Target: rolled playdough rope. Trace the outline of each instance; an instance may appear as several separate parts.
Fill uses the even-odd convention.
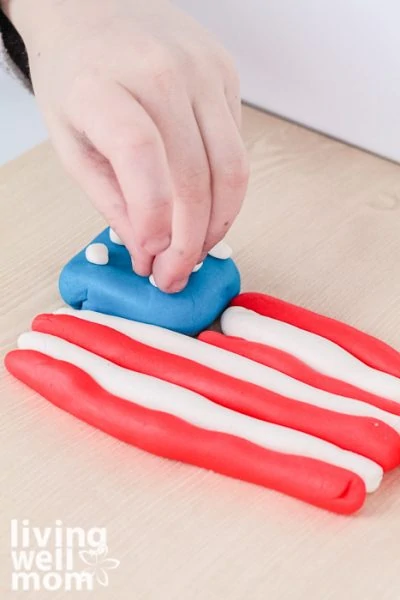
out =
[[[266,389],[230,376],[183,357],[168,353],[137,341],[109,327],[77,318],[71,315],[55,314],[43,314],[36,317],[31,325],[33,330],[59,337],[125,368],[165,380],[198,393],[221,405],[241,413],[307,433],[328,441],[340,447],[371,459],[387,470],[394,468],[400,464],[400,437],[397,432],[385,423],[370,418],[345,415],[286,398]]]
[[[319,507],[343,514],[353,513],[361,507],[365,499],[365,485],[359,476],[349,471],[313,459],[269,451],[237,437],[196,427],[178,418],[160,411],[150,410],[135,403],[126,401],[109,393],[100,386],[87,373],[73,365],[30,350],[14,350],[7,355],[5,363],[11,373],[57,406],[84,421],[123,441],[160,456],[188,463],[283,492]]]
[[[316,388],[324,390],[334,394],[363,401],[378,407],[393,414],[400,415],[400,403],[372,394],[348,383],[322,374],[292,355],[271,346],[251,341],[238,337],[225,335],[215,331],[207,330],[198,335],[199,340],[240,355],[281,372]]]
[[[81,348],[51,335],[34,332],[29,332],[21,335],[18,340],[18,348],[34,350],[74,365],[88,373],[97,383],[111,394],[153,410],[159,410],[180,418],[195,426],[236,436],[267,449],[279,452],[312,458],[352,471],[363,479],[367,492],[373,492],[379,487],[383,474],[381,467],[372,461],[309,435],[284,427],[264,422],[222,407],[191,391],[155,378],[124,369]]]
[[[347,324],[295,305],[280,299],[260,293],[243,293],[235,297],[231,302],[231,306],[241,306],[257,312],[261,314],[290,324],[323,337],[336,343],[366,364],[396,377],[400,377],[400,353],[386,343]]]
[[[56,314],[69,314],[88,321],[104,324],[137,340],[154,347],[187,358],[231,376],[247,381],[266,388],[280,395],[310,404],[345,414],[371,417],[382,421],[393,427],[396,431],[400,431],[400,417],[364,402],[343,397],[320,390],[289,377],[280,372],[222,349],[205,344],[199,340],[158,327],[92,311],[64,308],[56,311]]]
[[[379,395],[400,403],[400,379],[388,374],[370,367],[333,342],[318,335],[278,320],[261,315],[254,311],[238,306],[227,308],[221,318],[221,327],[224,334],[241,337],[248,340],[269,345],[289,353],[323,374],[342,380],[374,394]]]

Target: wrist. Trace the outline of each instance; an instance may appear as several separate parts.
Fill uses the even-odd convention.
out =
[[[0,4],[1,8],[25,42],[28,31],[26,31],[25,22],[33,21],[34,20],[28,16],[31,9],[31,4],[30,0],[0,0]]]
[[[41,44],[45,38],[55,27],[51,22],[51,10],[49,10],[54,3],[54,0],[40,0],[40,7],[37,0],[0,0],[0,6],[22,38],[28,50],[33,44],[34,46],[38,40]]]

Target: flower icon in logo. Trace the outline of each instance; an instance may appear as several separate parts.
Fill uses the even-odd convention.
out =
[[[111,558],[107,558],[108,552],[108,545],[100,545],[96,548],[88,550],[82,550],[79,552],[79,556],[83,562],[90,566],[82,572],[94,577],[98,583],[104,587],[108,586],[109,580],[108,570],[116,569],[120,564],[119,560]]]

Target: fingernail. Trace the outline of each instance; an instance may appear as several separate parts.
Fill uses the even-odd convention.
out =
[[[155,281],[153,274],[151,274],[149,278],[149,280],[150,284],[156,288],[158,287]]]
[[[172,283],[168,288],[168,293],[177,293],[183,290],[189,280],[186,278],[178,280],[177,280]]]
[[[135,265],[134,260],[131,256],[131,260],[132,268],[133,272],[135,272]]]

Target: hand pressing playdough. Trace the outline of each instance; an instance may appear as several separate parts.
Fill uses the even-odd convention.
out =
[[[134,261],[136,274],[145,276],[153,275],[158,287],[163,291],[176,292],[184,288],[193,269],[204,257],[206,252],[223,238],[239,211],[247,186],[248,166],[240,134],[240,98],[238,78],[229,56],[202,27],[166,0],[70,0],[66,1],[42,0],[39,9],[36,0],[10,0],[7,11],[26,43],[29,56],[33,86],[56,148],[65,167],[76,179],[127,247]]]
[[[232,259],[217,259],[211,256],[205,258],[200,269],[195,267],[184,290],[176,294],[167,294],[157,288],[154,276],[148,278],[139,276],[133,271],[130,256],[125,246],[120,244],[115,232],[107,228],[94,239],[88,246],[69,261],[62,270],[59,281],[60,293],[65,302],[76,308],[83,308],[154,324],[194,336],[211,324],[218,317],[228,304],[240,292],[240,276],[237,268]]]

